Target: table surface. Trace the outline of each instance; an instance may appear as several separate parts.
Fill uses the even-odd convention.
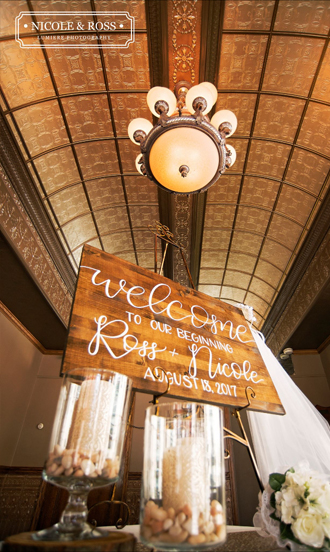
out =
[[[266,538],[259,536],[255,527],[245,526],[227,526],[227,539],[225,543],[215,548],[212,548],[212,552],[278,552],[278,547],[275,540],[272,537]],[[134,534],[137,539],[137,542],[135,552],[150,552],[151,549],[143,544],[139,541],[140,531],[140,525],[127,525],[122,531]],[[118,530],[114,527],[103,527],[104,529],[113,530]]]

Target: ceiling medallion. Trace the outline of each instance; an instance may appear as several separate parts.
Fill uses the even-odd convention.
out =
[[[159,118],[158,122],[154,127],[148,119],[138,118],[131,121],[128,127],[128,134],[133,143],[140,145],[141,152],[136,159],[136,167],[139,172],[146,176],[162,188],[172,193],[189,194],[204,191],[217,181],[220,176],[235,163],[236,155],[235,149],[226,143],[226,139],[235,132],[237,125],[236,115],[228,110],[222,110],[215,113],[210,121],[207,113],[211,110],[217,99],[217,88],[208,81],[192,87],[189,82],[181,81],[175,85],[174,93],[165,87],[154,87],[148,92],[147,103],[152,113]]]

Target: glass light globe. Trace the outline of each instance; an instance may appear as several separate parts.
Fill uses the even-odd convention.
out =
[[[218,130],[221,124],[225,122],[227,122],[231,123],[232,127],[232,131],[226,136],[228,137],[232,135],[236,130],[237,126],[237,119],[235,115],[232,111],[228,110],[220,110],[214,114],[211,120],[211,124]]]
[[[135,162],[135,166],[138,172],[142,175],[143,175],[142,169],[141,168],[141,164],[139,163],[143,156],[143,154],[140,154],[136,157]]]
[[[216,146],[212,139],[202,131],[198,129],[196,124],[196,128],[179,127],[171,129],[164,133],[155,141],[150,150],[149,161],[150,170],[158,182],[163,186],[169,190],[181,193],[191,193],[201,189],[205,186],[218,174],[219,162],[219,154]],[[187,166],[188,170],[187,176],[183,178],[180,169]]]
[[[226,148],[231,152],[231,156],[229,158],[231,163],[230,164],[230,168],[234,165],[237,156],[235,148],[233,146],[226,144]]]
[[[149,90],[147,97],[147,103],[150,110],[155,116],[159,117],[161,115],[155,111],[155,104],[159,101],[164,101],[168,103],[169,109],[167,113],[168,116],[172,115],[176,108],[177,103],[176,98],[173,92],[166,87],[162,87],[156,86]]]
[[[218,95],[217,88],[212,83],[208,82],[204,82],[200,84],[203,86],[204,86],[210,90],[212,94],[213,102],[213,106],[217,100]]]
[[[133,143],[140,145],[134,138],[134,133],[137,131],[144,131],[147,135],[153,127],[152,123],[146,119],[142,118],[136,118],[131,121],[128,126],[128,133],[129,137]]]
[[[207,87],[201,84],[194,86],[188,90],[186,97],[186,106],[192,115],[195,111],[193,107],[194,100],[198,97],[201,97],[205,99],[207,103],[207,106],[203,112],[204,115],[208,113],[212,108],[213,104],[214,104],[212,91]]]

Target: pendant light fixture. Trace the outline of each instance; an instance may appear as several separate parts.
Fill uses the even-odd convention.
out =
[[[210,121],[207,115],[211,110],[217,99],[217,89],[212,83],[206,82],[193,86],[188,82],[180,81],[176,86],[174,92],[164,87],[154,87],[147,94],[148,107],[155,116],[159,117],[158,122],[154,127],[150,121],[141,117],[131,121],[128,127],[128,134],[133,143],[140,145],[141,153],[137,156],[135,164],[138,171],[153,181],[162,188],[172,193],[188,194],[204,191],[217,181],[227,168],[232,166],[236,158],[235,148],[226,144],[226,139],[235,132],[237,125],[236,115],[228,110],[222,110],[215,113]]]

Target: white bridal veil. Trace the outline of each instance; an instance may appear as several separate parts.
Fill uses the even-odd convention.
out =
[[[286,412],[284,416],[265,413],[248,411],[247,414],[257,462],[264,487],[268,482],[269,474],[278,471],[283,472],[302,461],[306,460],[311,468],[330,477],[330,427],[326,421],[296,385],[279,363],[258,333],[252,330],[255,341]],[[245,315],[244,308],[241,307]]]

